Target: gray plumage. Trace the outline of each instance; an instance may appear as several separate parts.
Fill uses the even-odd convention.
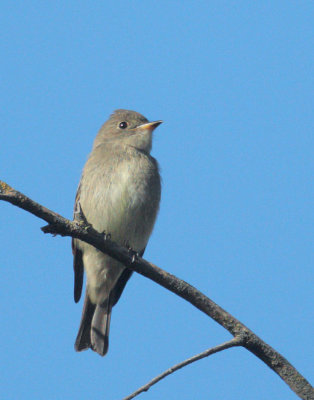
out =
[[[133,111],[117,110],[111,115],[109,119],[100,129],[95,139],[92,151],[84,167],[76,197],[74,218],[80,208],[88,222],[99,232],[110,233],[112,240],[122,245],[131,247],[135,251],[143,254],[154,225],[159,207],[161,187],[157,161],[150,154],[152,143],[152,132],[162,121],[150,122],[140,114]],[[74,348],[79,351],[90,348],[101,355],[105,355],[108,349],[108,339],[112,307],[116,304],[132,272],[110,257],[102,253],[90,245],[74,238],[72,244],[74,259],[74,271],[75,275],[74,296],[76,303],[80,299],[83,281],[84,269],[87,277],[85,299],[81,322]]]

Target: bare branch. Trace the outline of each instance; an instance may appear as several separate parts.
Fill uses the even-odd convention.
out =
[[[135,259],[133,257],[127,249],[109,240],[108,236],[97,232],[91,226],[69,220],[35,202],[26,196],[12,188],[4,182],[0,181],[0,199],[8,202],[21,208],[46,221],[49,225],[41,229],[46,233],[59,234],[63,236],[70,236],[86,242],[115,259],[119,261],[127,267],[150,279],[181,297],[209,316],[226,329],[235,337],[240,336],[244,338],[242,346],[258,357],[260,359],[282,378],[299,397],[305,400],[314,400],[314,389],[309,383],[284,357],[256,335],[238,320],[195,288],[182,280],[139,257]]]
[[[182,368],[194,362],[209,356],[216,353],[227,349],[233,347],[242,345],[244,339],[240,336],[232,339],[226,342],[206,350],[205,351],[187,359],[171,367],[159,375],[154,378],[149,382],[143,386],[138,389],[127,397],[123,398],[123,400],[130,400],[139,395],[140,393],[148,391],[151,387],[169,375]]]

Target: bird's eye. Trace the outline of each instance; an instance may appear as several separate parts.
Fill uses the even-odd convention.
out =
[[[119,123],[119,128],[122,129],[126,129],[128,125],[128,123],[124,121]]]

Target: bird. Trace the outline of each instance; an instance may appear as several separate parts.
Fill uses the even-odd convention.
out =
[[[159,209],[161,193],[161,179],[157,160],[150,155],[152,144],[153,131],[164,121],[149,122],[143,115],[135,111],[119,109],[113,112],[100,129],[94,141],[92,150],[83,169],[75,200],[74,211],[74,220],[79,220],[83,215],[86,222],[99,232],[109,234],[113,241],[132,250],[136,254],[143,255],[154,226]],[[109,344],[109,332],[112,308],[118,301],[131,275],[132,271],[119,262],[79,239],[72,239],[72,244],[74,275],[74,299],[76,304],[81,298],[84,270],[86,275],[86,292],[80,325],[74,347],[76,351],[91,349],[103,357],[107,353]]]

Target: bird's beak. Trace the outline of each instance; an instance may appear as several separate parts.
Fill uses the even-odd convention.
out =
[[[148,130],[152,131],[160,125],[163,121],[159,120],[160,121],[156,121],[145,123],[137,127],[137,130]]]

